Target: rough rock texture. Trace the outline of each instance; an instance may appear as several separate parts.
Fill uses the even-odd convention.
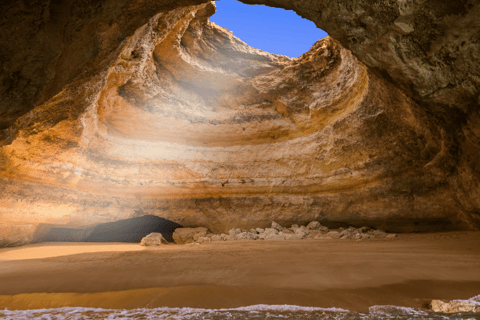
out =
[[[199,227],[195,228],[177,228],[173,234],[173,240],[178,244],[182,244],[195,242],[199,240],[199,238],[202,238],[206,236],[209,231],[207,228],[203,227]]]
[[[236,228],[267,227],[272,219],[284,225],[320,220],[324,225],[335,224],[378,227],[390,231],[416,231],[455,228],[479,228],[480,191],[479,43],[478,3],[437,1],[426,2],[266,0],[247,1],[292,9],[311,20],[352,51],[346,50],[333,38],[322,39],[298,60],[273,55],[251,48],[224,29],[207,21],[215,6],[207,1],[109,1],[68,1],[59,3],[43,0],[26,7],[21,1],[2,3],[1,44],[0,106],[2,137],[0,159],[0,242],[7,244],[29,242],[40,224],[77,227],[152,214],[189,226],[202,225],[217,233]],[[17,28],[16,19],[30,22]]]
[[[145,246],[159,246],[168,244],[167,240],[163,237],[161,233],[152,233],[141,239],[140,245]]]
[[[432,300],[430,306],[433,311],[437,312],[448,313],[471,312],[480,312],[480,303],[472,301],[464,300],[455,300],[446,302],[439,300]]]

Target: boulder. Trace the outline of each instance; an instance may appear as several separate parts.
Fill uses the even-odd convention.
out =
[[[257,238],[257,234],[254,234],[250,232],[241,232],[243,233],[236,234],[234,240],[243,241],[252,240],[256,240]]]
[[[213,235],[211,238],[212,241],[224,241],[221,235]]]
[[[387,235],[387,233],[383,231],[379,230],[375,230],[374,229],[373,234],[376,238],[385,238]]]
[[[395,234],[388,234],[387,233],[386,238],[394,238],[398,236]]]
[[[312,230],[316,230],[320,228],[321,226],[321,224],[317,221],[314,221],[310,222],[307,226],[308,229]]]
[[[432,300],[430,307],[434,312],[452,313],[465,312],[480,312],[480,304],[465,300],[455,300],[447,302],[439,300]]]
[[[303,239],[302,235],[296,234],[286,234],[285,236],[284,234],[284,239],[287,240],[299,240]]]
[[[294,230],[294,233],[297,234],[302,235],[303,237],[309,234],[310,232],[310,231],[307,227],[303,226],[300,227]]]
[[[264,239],[264,240],[271,241],[278,241],[285,240],[285,236],[283,235],[277,234],[273,234],[273,233],[271,234],[267,234],[265,238]]]
[[[196,242],[200,237],[204,237],[208,234],[208,229],[204,227],[200,227],[196,228],[177,228],[173,234],[173,238],[176,244],[181,244]]]
[[[235,240],[236,236],[241,233],[242,233],[242,230],[237,228],[232,228],[234,229],[229,230],[229,237],[228,235],[229,240]]]
[[[340,237],[340,233],[337,231],[331,231],[327,233],[326,236],[332,239],[339,239]]]
[[[276,229],[272,228],[266,228],[264,232],[264,233],[268,235],[271,234],[277,234],[280,232]]]
[[[146,236],[141,240],[140,245],[145,246],[159,246],[168,244],[168,241],[163,237],[161,233],[155,233],[155,232]]]
[[[276,230],[278,231],[282,231],[284,228],[282,226],[275,222],[272,222],[272,224],[271,228]]]

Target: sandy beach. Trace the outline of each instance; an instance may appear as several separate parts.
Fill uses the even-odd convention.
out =
[[[363,311],[374,305],[393,305],[418,308],[425,307],[433,299],[467,299],[480,294],[480,232],[451,232],[426,234],[401,234],[394,239],[344,240],[253,241],[212,243],[197,245],[170,245],[157,248],[145,248],[135,244],[46,243],[14,248],[0,249],[0,308],[14,310],[75,306],[119,309],[167,307],[230,308],[261,304],[285,304],[307,306],[344,308],[353,311]]]

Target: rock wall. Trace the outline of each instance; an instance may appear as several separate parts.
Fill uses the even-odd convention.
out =
[[[285,225],[319,220],[326,225],[370,226],[397,232],[480,227],[478,99],[478,44],[471,38],[480,28],[473,17],[479,5],[465,3],[465,10],[442,15],[427,5],[400,3],[281,1],[250,1],[292,9],[315,22],[333,37],[320,40],[307,53],[295,60],[254,49],[207,19],[216,11],[213,3],[202,1],[103,1],[94,3],[87,0],[57,4],[42,0],[22,9],[20,1],[0,6],[6,13],[2,25],[22,14],[33,22],[21,31],[37,38],[27,50],[28,38],[15,39],[19,31],[9,25],[1,34],[0,40],[18,44],[18,52],[7,45],[0,54],[4,62],[0,85],[3,139],[0,155],[0,242],[7,244],[31,242],[51,226],[80,227],[150,214],[164,217],[185,226],[204,226],[215,232],[225,232],[231,228],[267,227],[273,220]],[[421,43],[421,34],[408,30],[408,21],[420,30],[419,20],[445,32],[425,38],[431,49],[420,51],[410,48],[407,39]],[[449,39],[458,31],[464,44],[453,61],[446,58],[456,47]],[[48,45],[42,34],[59,45]],[[450,82],[440,82],[446,76]]]

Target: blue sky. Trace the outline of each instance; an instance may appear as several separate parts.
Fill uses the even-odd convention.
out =
[[[313,22],[302,18],[292,11],[258,5],[246,5],[240,2],[233,0],[221,0],[216,2],[217,13],[210,18],[211,21],[233,32],[233,34],[251,46],[272,53],[285,55],[291,57],[297,57],[308,51],[315,42],[328,34],[322,30],[317,28]]]

